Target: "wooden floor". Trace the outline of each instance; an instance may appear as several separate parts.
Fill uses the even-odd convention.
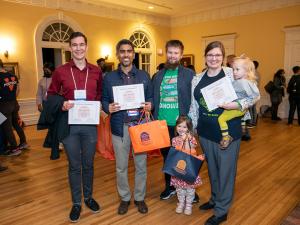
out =
[[[267,119],[259,120],[259,126],[251,130],[252,140],[248,143],[243,142],[240,153],[236,186],[235,199],[229,215],[228,221],[223,224],[266,225],[280,224],[300,200],[300,126],[288,127],[285,122],[273,123]],[[69,224],[68,218],[71,202],[67,176],[67,161],[64,153],[59,160],[53,161],[49,160],[49,150],[41,147],[46,132],[35,130],[35,127],[27,127],[26,132],[31,148],[18,157],[1,157],[0,160],[10,168],[6,172],[0,173],[0,224],[15,225],[15,224],[26,225],[39,224],[44,225]],[[198,208],[199,204],[195,205],[191,216],[179,215],[175,213],[177,197],[164,201],[159,200],[159,194],[163,189],[162,158],[148,159],[148,176],[146,201],[149,207],[149,213],[145,215],[139,214],[133,204],[130,205],[129,211],[125,216],[120,216],[116,213],[119,202],[116,185],[114,161],[108,161],[97,155],[95,161],[94,197],[101,203],[102,212],[93,215],[87,208],[83,207],[82,215],[79,224],[156,224],[203,224],[206,219],[211,216],[212,212],[200,212]],[[210,195],[210,188],[206,166],[201,169],[201,175],[205,183],[196,191],[200,196],[200,203],[207,201]],[[133,162],[130,161],[130,181],[132,187],[133,181]]]

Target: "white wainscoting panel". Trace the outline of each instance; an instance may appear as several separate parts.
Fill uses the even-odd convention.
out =
[[[36,100],[35,98],[31,98],[29,99],[18,99],[18,100],[20,107],[20,111],[19,113],[26,125],[32,125],[37,124],[39,117],[40,114],[38,110],[37,111]]]

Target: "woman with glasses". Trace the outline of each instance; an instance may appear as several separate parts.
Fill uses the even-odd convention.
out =
[[[233,72],[231,68],[222,66],[224,60],[225,52],[224,46],[220,41],[209,43],[205,50],[205,61],[207,69],[198,76],[195,76],[192,82],[192,100],[189,115],[193,122],[194,127],[197,131],[200,140],[200,144],[205,154],[208,166],[209,175],[211,186],[211,196],[209,201],[200,206],[200,210],[205,210],[214,209],[214,214],[204,223],[207,225],[215,225],[227,220],[227,214],[231,205],[233,198],[238,156],[239,152],[242,133],[241,124],[241,117],[235,118],[228,122],[228,130],[233,139],[232,143],[225,149],[221,149],[219,144],[222,136],[218,122],[219,115],[226,109],[237,109],[244,110],[255,103],[247,98],[240,99],[239,102],[232,102],[222,106],[214,110],[210,111],[208,109],[201,91],[201,89],[215,82],[224,77],[228,77],[233,82]]]

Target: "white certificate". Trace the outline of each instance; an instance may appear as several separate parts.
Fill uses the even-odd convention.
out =
[[[237,99],[237,96],[235,92],[231,82],[229,78],[225,77],[201,89],[201,92],[204,98],[209,111],[211,111],[219,107],[217,106],[228,103],[229,103]]]
[[[74,107],[68,110],[68,124],[79,124],[83,125],[87,124],[93,124],[97,125],[99,124],[100,110],[100,101],[82,101],[78,100],[80,101],[69,101],[70,103],[74,103]]]
[[[113,93],[114,101],[115,103],[119,103],[120,107],[121,107],[120,110],[125,110],[130,109],[141,108],[142,106],[141,104],[145,101],[143,84],[133,84],[135,85],[130,85],[116,86],[112,87],[113,89]]]

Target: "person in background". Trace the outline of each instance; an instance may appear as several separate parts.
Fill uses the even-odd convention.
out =
[[[271,103],[271,111],[272,117],[270,118],[274,121],[280,121],[281,119],[282,118],[278,117],[278,108],[284,96],[284,91],[286,84],[285,72],[284,69],[280,69],[274,74],[273,81],[274,85],[274,89],[271,93],[270,95]]]
[[[40,112],[43,110],[43,101],[46,101],[47,99],[47,91],[51,83],[52,79],[52,74],[55,69],[54,65],[52,63],[48,62],[46,62],[43,66],[43,70],[44,74],[42,78],[40,79],[38,83],[38,87],[36,95],[36,101],[37,107]]]
[[[21,151],[18,146],[15,136],[13,132],[13,119],[17,110],[17,105],[18,105],[17,101],[18,85],[18,79],[15,75],[10,73],[5,70],[2,60],[0,60],[0,111],[7,119],[0,125],[3,130],[4,138],[4,142],[8,142],[10,146],[3,154],[10,156],[20,155]]]
[[[255,104],[249,108],[249,111],[251,118],[250,120],[247,120],[247,128],[252,128],[256,127],[257,123],[258,116],[256,106],[256,104]],[[257,87],[259,88],[260,79],[260,75],[257,69],[259,65],[259,62],[255,60],[254,59],[253,63],[255,67],[255,71],[256,81]]]
[[[52,80],[47,93],[47,103],[56,96],[63,97],[62,107],[59,107],[59,111],[66,112],[75,105],[68,100],[95,101],[100,101],[102,90],[102,73],[98,67],[87,62],[86,57],[88,48],[86,36],[80,32],[74,32],[70,35],[69,46],[72,57],[71,61],[57,68],[53,73]],[[71,125],[65,124],[68,128],[68,135],[62,140],[69,164],[69,181],[72,197],[72,207],[69,216],[70,222],[77,222],[80,218],[82,198],[82,192],[85,204],[94,214],[100,212],[100,206],[93,197],[94,163],[94,158],[96,150],[97,136],[97,126],[81,124],[77,125]],[[66,119],[65,123],[69,123]]]
[[[231,54],[227,56],[226,59],[226,66],[232,68],[232,66],[234,59],[236,56],[235,54]]]
[[[36,95],[36,102],[39,112],[42,112],[44,103],[47,99],[47,92],[50,85],[52,81],[52,75],[55,69],[54,65],[50,62],[46,62],[43,67],[44,75],[39,81],[38,84],[38,89]],[[59,158],[59,154],[60,144],[56,137],[53,134],[53,129],[49,128],[45,139],[43,145],[43,147],[52,149],[51,151],[50,160],[54,160]]]
[[[146,101],[143,105],[145,111],[150,111],[152,107],[152,103],[153,91],[149,74],[142,70],[137,69],[133,63],[135,53],[133,44],[130,40],[122,39],[116,44],[116,54],[119,61],[118,69],[108,73],[104,78],[102,101],[103,109],[106,113],[111,115],[110,119],[112,136],[112,142],[116,160],[116,165],[117,187],[119,195],[121,199],[118,209],[118,214],[123,215],[127,213],[131,198],[131,193],[128,178],[128,162],[131,149],[131,142],[128,129],[128,124],[135,121],[138,121],[140,117],[140,109],[136,108],[137,109],[120,110],[120,106],[119,103],[114,101],[113,90],[113,86],[123,86],[135,84],[143,84],[145,100]],[[144,214],[148,212],[148,207],[145,201],[147,174],[147,153],[142,153],[136,154],[132,152],[134,160],[135,168],[134,199],[134,203],[140,213]]]
[[[196,73],[196,71],[194,65],[191,64],[186,67],[192,70],[192,71]]]
[[[294,74],[291,78],[288,84],[287,91],[289,94],[289,102],[290,106],[288,120],[288,125],[292,125],[294,117],[295,110],[297,109],[298,117],[298,125],[300,125],[300,67],[298,66],[294,66],[292,69]]]
[[[162,70],[165,66],[165,63],[161,63],[157,66],[156,70],[157,68],[157,72],[158,71]]]
[[[100,68],[102,72],[102,76],[104,77],[105,76],[107,72],[106,73],[107,68],[106,63],[104,58],[100,58],[96,61],[99,68]]]
[[[165,47],[166,51],[166,60],[165,67],[154,75],[152,79],[154,108],[153,115],[155,119],[166,120],[171,140],[174,137],[175,133],[174,131],[177,119],[179,115],[187,115],[190,106],[191,98],[191,82],[195,74],[192,70],[191,70],[179,64],[182,58],[184,49],[183,43],[179,40],[171,40],[167,42]],[[174,187],[170,185],[171,177],[170,175],[165,173],[165,189],[160,195],[160,199],[166,200],[177,193]],[[165,162],[170,148],[161,149],[161,153]],[[195,196],[195,202],[200,201],[197,193]]]
[[[227,215],[232,204],[233,200],[238,158],[242,133],[241,124],[241,117],[235,118],[228,122],[228,131],[232,136],[233,140],[226,150],[222,150],[219,145],[222,137],[218,120],[219,115],[226,109],[236,109],[245,110],[255,103],[249,98],[244,98],[239,100],[239,104],[236,102],[229,103],[212,111],[209,111],[202,94],[201,89],[225,77],[233,81],[233,69],[226,67],[222,67],[225,54],[225,48],[221,42],[216,41],[208,44],[205,50],[205,62],[207,66],[207,70],[194,77],[192,83],[192,97],[190,110],[188,116],[192,119],[193,125],[199,136],[201,147],[205,155],[208,167],[208,171],[211,187],[211,196],[209,201],[199,206],[200,210],[207,210],[214,209],[214,215],[208,218],[204,225],[217,225],[227,220]]]

